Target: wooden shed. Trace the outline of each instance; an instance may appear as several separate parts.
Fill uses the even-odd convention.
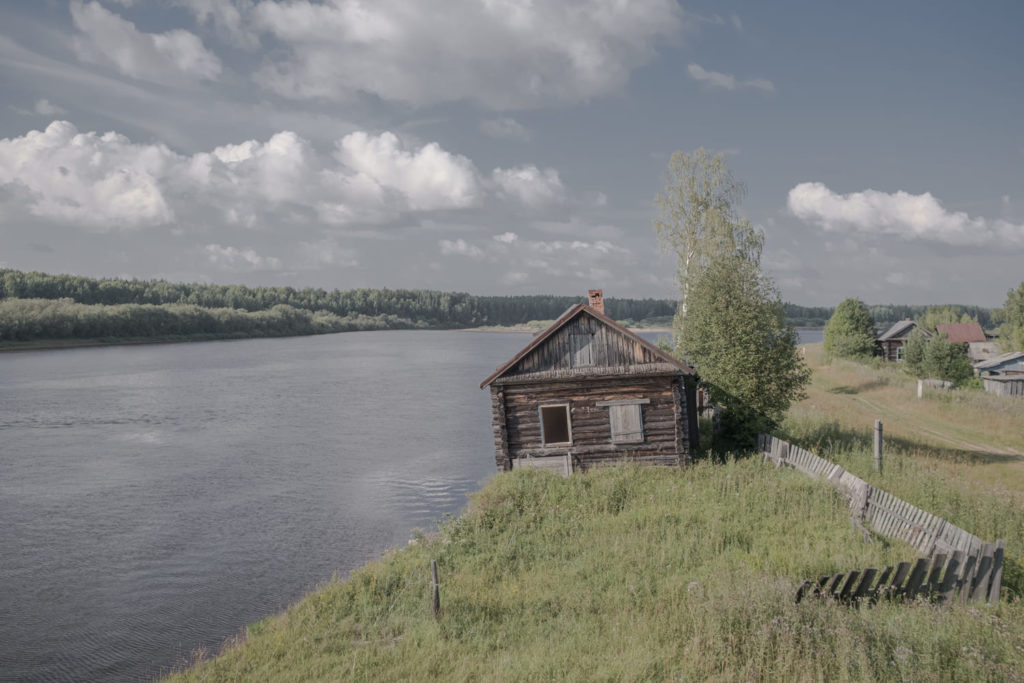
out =
[[[687,464],[698,439],[696,393],[696,377],[694,370],[604,315],[601,290],[591,290],[589,303],[574,304],[562,316],[481,383],[481,388],[490,388],[496,464],[500,472],[524,466],[549,467],[567,474],[575,469],[627,461],[676,466]]]

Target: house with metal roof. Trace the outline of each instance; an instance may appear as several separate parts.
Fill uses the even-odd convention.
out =
[[[876,339],[876,354],[888,361],[903,362],[903,347],[912,332],[917,329],[927,338],[931,338],[932,334],[912,320],[908,318],[894,324]]]
[[[983,376],[992,375],[1015,375],[1024,376],[1024,352],[1020,351],[1002,354],[980,362],[974,363],[973,367],[976,373]]]
[[[589,300],[573,306],[480,384],[490,390],[496,465],[500,472],[522,467],[550,468],[566,475],[577,469],[626,461],[675,466],[687,464],[698,443],[696,388],[698,382],[693,369],[604,315],[602,290],[589,290]]]

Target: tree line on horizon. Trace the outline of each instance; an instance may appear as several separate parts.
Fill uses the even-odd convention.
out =
[[[101,278],[0,269],[0,299],[68,299],[75,303],[90,305],[152,305],[185,304],[210,309],[235,309],[251,312],[268,310],[280,304],[307,311],[326,311],[343,318],[354,316],[370,317],[393,316],[390,324],[405,327],[455,328],[488,325],[518,325],[538,320],[552,320],[581,300],[583,296],[539,295],[480,296],[465,293],[430,290],[378,289],[327,290],[319,288],[265,287],[169,282],[165,280],[145,280]],[[666,322],[677,313],[677,301],[673,299],[634,299],[609,297],[605,300],[606,312],[616,321],[636,323],[661,319]],[[783,304],[787,320],[798,327],[823,327],[835,311],[834,307],[804,306],[788,302]],[[930,306],[887,304],[870,306],[871,316],[879,325],[922,316]],[[976,306],[955,306],[988,329],[993,324],[992,309]]]

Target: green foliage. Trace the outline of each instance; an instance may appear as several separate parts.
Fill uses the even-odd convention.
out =
[[[867,306],[858,299],[848,298],[839,305],[824,328],[824,351],[826,364],[834,358],[867,358],[873,354],[875,344],[874,321]]]
[[[936,319],[934,323],[949,322],[968,322],[975,320],[980,323],[983,328],[991,328],[995,321],[995,310],[978,306],[954,304],[939,306],[889,304],[869,306],[872,316],[878,324],[891,324],[908,318],[920,321],[925,318],[928,311],[934,309],[951,309],[955,314],[941,313],[942,317],[950,319]]]
[[[306,311],[323,311],[344,318],[351,316],[391,316],[409,321],[407,325],[436,328],[456,328],[489,325],[519,325],[534,320],[553,320],[583,297],[577,296],[532,295],[528,296],[475,296],[464,293],[421,290],[360,289],[346,291],[283,287],[248,287],[240,285],[181,284],[157,280],[148,281],[92,278],[0,269],[0,298],[68,299],[77,303],[114,305],[121,304],[185,304],[205,308],[228,308],[252,312],[270,309],[279,304]],[[605,298],[606,312],[616,320],[642,320],[675,315],[675,302],[670,300]]]
[[[763,275],[756,264],[739,256],[733,255],[716,258],[692,287],[690,304],[681,333],[679,348],[684,358],[695,365],[703,381],[710,386],[712,401],[724,407],[722,441],[728,448],[728,436],[738,444],[749,444],[759,431],[766,431],[780,419],[791,403],[801,397],[803,388],[809,380],[810,372],[798,356],[796,330],[786,323],[778,292],[771,280]]]
[[[906,370],[912,375],[919,378],[923,378],[927,376],[924,370],[924,364],[928,340],[924,335],[919,328],[915,328],[908,337],[903,347],[903,359]]]
[[[1024,281],[1016,288],[1008,291],[1006,300],[1001,310],[1003,322],[1000,328],[1000,332],[1002,339],[1003,350],[1007,352],[1014,351],[1024,351]]]
[[[662,249],[677,256],[677,280],[681,291],[680,310],[686,314],[691,287],[719,253],[737,253],[754,262],[759,262],[764,239],[764,235],[738,214],[738,206],[745,193],[744,185],[736,180],[726,166],[724,154],[712,155],[702,148],[691,154],[678,151],[671,156],[664,189],[655,199],[660,214],[654,223]]]
[[[925,310],[924,314],[917,318],[918,324],[930,333],[934,333],[938,324],[958,323],[977,322],[977,318],[966,311],[961,306],[949,305],[941,306],[930,306]]]
[[[921,366],[923,374],[927,377],[945,380],[959,384],[973,376],[973,371],[964,344],[952,343],[943,335],[937,335],[928,341],[925,346],[924,358]]]
[[[279,303],[268,310],[250,312],[231,308],[208,308],[185,304],[153,305],[149,304],[91,305],[76,303],[68,299],[0,299],[0,341],[16,341],[75,339],[179,337],[210,335],[222,337],[245,336],[287,336],[360,330],[410,328],[413,322],[388,315],[368,316],[358,314],[341,317],[326,311],[310,312]]]

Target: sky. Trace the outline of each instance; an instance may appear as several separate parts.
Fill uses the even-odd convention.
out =
[[[1024,2],[676,2],[672,0],[322,0],[0,0],[0,267],[95,276],[323,288],[379,287],[454,290],[482,294],[580,294],[599,286],[610,297],[675,297],[674,258],[659,251],[653,224],[671,153],[702,148],[720,154],[747,191],[739,212],[766,233],[763,264],[789,302],[831,306],[850,296],[872,303],[958,303],[999,306],[1024,275]]]

